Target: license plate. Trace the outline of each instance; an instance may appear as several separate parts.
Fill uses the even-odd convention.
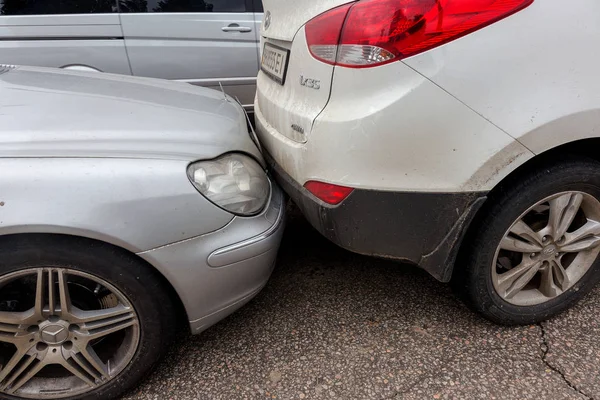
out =
[[[261,68],[264,73],[277,82],[282,85],[285,83],[289,58],[289,50],[279,47],[269,43],[265,43],[262,55]]]

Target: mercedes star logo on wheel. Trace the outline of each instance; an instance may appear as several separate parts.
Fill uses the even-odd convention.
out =
[[[60,344],[68,338],[68,331],[66,327],[61,325],[55,324],[51,324],[53,325],[49,325],[42,329],[41,333],[41,337],[44,342],[51,345]]]

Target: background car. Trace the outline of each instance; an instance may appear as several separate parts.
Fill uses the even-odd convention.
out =
[[[168,347],[171,338],[179,329],[199,333],[249,301],[265,284],[272,271],[283,230],[284,207],[280,190],[269,181],[259,150],[249,134],[247,118],[239,104],[222,93],[181,83],[105,74],[39,68],[0,66],[0,171],[0,398],[107,399],[120,395],[143,377]],[[178,315],[185,319],[183,326],[178,323]]]
[[[226,92],[240,100],[248,109],[252,108],[259,62],[258,31],[262,17],[262,6],[260,0],[79,0],[62,1],[56,0],[0,0],[0,63],[53,67],[105,72],[176,80],[218,89],[220,82]]]
[[[300,9],[290,0],[266,0],[263,33],[264,51],[255,107],[258,134],[281,183],[316,228],[336,244],[359,253],[412,262],[446,283],[451,280],[458,294],[488,319],[507,324],[539,322],[566,309],[591,289],[600,278],[600,158],[596,150],[600,144],[600,81],[597,70],[600,19],[600,3],[594,0],[565,3],[559,0],[413,1],[381,0],[309,0]]]

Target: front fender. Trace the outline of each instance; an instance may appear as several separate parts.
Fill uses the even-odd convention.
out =
[[[232,220],[232,215],[216,207],[196,191],[189,181],[186,174],[187,162],[174,160],[67,158],[22,158],[0,160],[0,200],[0,235],[24,233],[55,233],[82,236],[104,241],[137,253],[191,238],[220,229]]]

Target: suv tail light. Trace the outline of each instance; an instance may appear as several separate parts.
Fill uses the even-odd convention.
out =
[[[354,189],[352,188],[337,185],[316,181],[309,181],[305,183],[304,187],[316,197],[328,204],[334,205],[338,205],[344,200],[352,193]]]
[[[331,10],[316,17],[306,24],[306,38],[311,53],[316,59],[329,64],[355,68],[371,67],[399,60],[439,46],[491,24],[512,14],[530,5],[534,0],[360,0]]]

